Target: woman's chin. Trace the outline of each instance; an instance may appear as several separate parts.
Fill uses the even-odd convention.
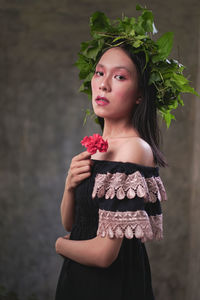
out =
[[[104,118],[106,115],[106,113],[98,109],[94,109],[93,107],[94,112],[97,117]]]

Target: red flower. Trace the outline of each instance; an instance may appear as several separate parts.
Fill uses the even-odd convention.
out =
[[[81,142],[82,145],[86,147],[87,151],[92,154],[95,154],[97,151],[98,150],[101,152],[106,152],[108,148],[108,142],[104,140],[103,139],[99,134],[93,134],[93,136],[87,137],[89,136],[84,137],[82,141]]]

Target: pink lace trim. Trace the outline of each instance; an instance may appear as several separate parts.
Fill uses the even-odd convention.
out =
[[[124,174],[126,173],[119,173],[119,172],[112,174],[113,173],[101,174],[97,174],[95,180],[92,196],[94,199],[96,195],[98,198],[102,198],[104,195],[106,199],[112,199],[116,196],[120,201],[126,197],[132,199],[137,196],[141,198],[145,198],[146,201],[152,202],[156,202],[157,199],[162,200],[167,200],[165,189],[161,180],[160,177],[156,177],[144,178],[139,171],[137,171],[129,175]]]
[[[162,215],[151,216],[149,217],[146,211],[139,210],[134,212],[130,211],[123,212],[115,211],[117,212],[107,211],[99,209],[99,227],[98,225],[97,235],[104,237],[108,236],[110,238],[123,238],[124,236],[129,239],[131,239],[135,236],[137,238],[141,239],[142,243],[148,240],[156,239],[160,239],[163,237],[162,222]]]
[[[151,225],[153,233],[153,237],[154,236],[156,240],[159,240],[163,238],[163,222],[162,213],[161,215],[149,216],[149,218]]]

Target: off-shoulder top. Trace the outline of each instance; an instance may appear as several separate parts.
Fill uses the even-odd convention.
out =
[[[92,168],[92,172],[91,177],[82,182],[77,189],[76,194],[76,219],[75,224],[86,223],[94,219],[98,220],[98,226],[96,234],[103,237],[108,236],[111,238],[116,237],[116,238],[125,237],[129,239],[133,238],[134,236],[143,242],[154,239],[161,239],[163,235],[161,201],[167,199],[165,189],[159,174],[159,167],[150,167],[128,162],[121,162],[101,160],[93,160],[94,164]],[[96,213],[98,209],[98,214]]]

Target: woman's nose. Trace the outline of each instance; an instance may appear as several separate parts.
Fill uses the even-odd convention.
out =
[[[108,93],[111,89],[110,84],[108,81],[108,79],[106,79],[102,80],[102,82],[100,84],[99,89],[103,91],[108,91]]]

